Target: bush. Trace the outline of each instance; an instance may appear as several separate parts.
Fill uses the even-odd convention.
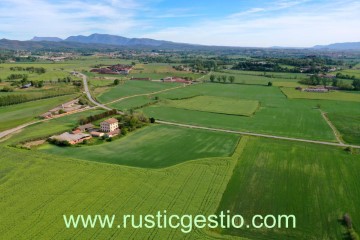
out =
[[[148,120],[150,120],[150,123],[155,123],[156,119],[155,121],[155,118],[152,117]]]

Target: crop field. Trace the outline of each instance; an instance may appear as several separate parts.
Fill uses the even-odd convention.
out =
[[[181,100],[170,100],[166,102],[166,105],[176,108],[188,109],[191,110],[209,112],[226,114],[235,115],[252,116],[259,107],[259,102],[252,100],[241,100],[232,98],[204,96],[199,96],[197,97]]]
[[[356,144],[360,144],[360,125],[359,121],[360,117],[360,112],[359,103],[355,102],[350,102],[340,101],[336,102],[330,101],[321,101],[320,103],[321,107],[327,114],[330,120],[340,133],[344,141],[348,143]]]
[[[294,98],[301,99],[307,99],[324,100],[328,100],[347,101],[360,102],[360,96],[357,94],[339,91],[332,91],[325,93],[305,92],[300,91],[293,88],[281,88],[281,89],[286,96],[291,99],[296,99]]]
[[[95,237],[100,240],[110,237],[117,239],[142,239],[151,236],[157,239],[178,239],[185,236],[180,229],[142,229],[124,228],[120,231],[116,227],[112,229],[102,229],[98,228],[90,229],[65,229],[62,214],[116,214],[120,223],[123,214],[133,214],[137,216],[141,214],[155,214],[166,209],[168,213],[181,214],[200,214],[209,215],[215,212],[223,192],[230,177],[239,154],[229,157],[211,158],[188,162],[169,168],[158,170],[133,168],[116,165],[102,164],[94,162],[82,161],[35,152],[8,148],[1,148],[1,162],[0,168],[1,178],[0,190],[2,200],[0,204],[1,210],[0,219],[5,219],[0,226],[0,238],[5,239],[25,239],[24,232],[27,239],[63,239],[75,237],[82,239],[89,239]],[[212,239],[211,234],[204,231],[194,230],[186,237],[205,239]]]
[[[24,123],[29,122],[36,119],[40,114],[44,113],[48,110],[68,101],[74,99],[77,95],[69,95],[65,96],[57,97],[35,101],[3,107],[0,107],[0,131],[1,131],[15,127]]]
[[[277,87],[272,87],[245,85],[219,84],[202,84],[175,90],[176,96],[180,98],[183,92],[184,96],[197,94],[201,95],[219,97],[227,97],[239,100],[243,99],[255,101],[259,101],[262,105],[251,118],[247,117],[220,114],[182,109],[159,105],[147,107],[141,110],[149,116],[162,120],[212,127],[234,130],[247,131],[283,136],[332,141],[336,140],[335,139],[333,132],[321,115],[320,111],[316,108],[317,102],[309,100],[288,100]],[[166,93],[160,94],[160,98],[165,97],[170,98],[174,91],[170,91]]]
[[[129,78],[133,77],[146,78],[150,78],[153,80],[159,80],[166,77],[175,77],[173,76],[182,77],[192,77],[193,79],[197,79],[203,76],[203,74],[198,74],[190,72],[182,71],[178,71],[173,68],[172,65],[166,64],[136,64],[133,71],[129,74]]]
[[[127,96],[129,96],[139,94],[144,94],[163,90],[180,86],[179,84],[171,83],[154,82],[146,81],[126,81],[125,84],[121,84],[112,88],[111,88],[98,96],[97,97],[98,100],[103,103],[107,103],[114,100]]]
[[[222,233],[260,239],[342,239],[345,229],[339,220],[346,212],[351,215],[356,230],[360,224],[360,214],[357,208],[360,204],[359,184],[360,172],[353,169],[360,169],[360,155],[356,154],[352,155],[339,148],[309,144],[288,142],[268,139],[251,138],[248,142],[244,151],[238,162],[233,175],[222,198],[218,211],[225,209],[229,209],[234,213],[242,214],[245,219],[251,219],[253,215],[260,214],[264,216],[268,214],[291,214],[296,216],[296,229],[288,229],[284,228],[275,230],[263,229],[231,229]]]
[[[186,161],[200,158],[217,157],[226,157],[232,155],[238,141],[238,136],[230,134],[211,132],[200,130],[188,129],[164,126],[153,126],[147,127],[121,139],[99,145],[69,148],[63,148],[48,144],[39,147],[39,150],[47,153],[86,160],[148,168],[159,168],[166,167],[181,163]]]
[[[140,97],[135,97],[127,99],[125,99],[121,101],[110,104],[109,103],[109,107],[116,109],[123,110],[121,111],[126,111],[131,109],[138,108],[150,103],[154,103],[155,101],[153,97],[147,96],[138,96]]]
[[[55,81],[59,78],[62,78],[61,79],[65,77],[71,76],[69,72],[64,71],[64,67],[66,64],[41,63],[11,63],[9,64],[1,64],[0,71],[0,78],[1,78],[5,80],[9,75],[14,74],[27,74],[28,76],[28,80],[31,81],[38,81],[42,80],[47,81],[52,80],[50,81]],[[27,72],[29,71],[12,71],[11,72],[10,67],[24,67],[22,68],[31,67],[35,67],[37,68],[42,67],[46,69],[46,72],[42,74],[32,73]]]

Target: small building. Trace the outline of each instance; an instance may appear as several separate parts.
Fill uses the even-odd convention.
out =
[[[74,134],[66,132],[64,133],[56,136],[52,136],[51,139],[55,139],[59,141],[65,141],[71,144],[72,145],[76,144],[81,143],[84,141],[92,138],[91,135],[87,134],[80,133]]]
[[[94,132],[90,132],[91,136],[94,137],[102,137],[106,134],[102,132],[92,131]]]
[[[106,133],[106,137],[110,137],[108,138],[114,137],[120,134],[120,129],[117,129],[111,132]]]
[[[324,93],[329,92],[329,90],[325,88],[308,88],[303,90],[306,92],[313,92]]]
[[[30,83],[24,85],[20,88],[24,89],[29,88],[33,85]]]
[[[77,127],[77,130],[78,128],[81,132],[85,132],[90,130],[94,128],[95,126],[93,124],[89,123],[89,124],[82,125]]]
[[[108,119],[100,123],[100,127],[102,132],[112,132],[118,129],[119,128],[118,121],[118,120],[114,118],[109,118],[111,119]]]

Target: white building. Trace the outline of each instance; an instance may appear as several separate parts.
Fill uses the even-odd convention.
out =
[[[119,128],[118,124],[118,120],[114,118],[109,118],[111,119],[108,119],[100,123],[100,127],[102,132],[112,132],[118,129]]]

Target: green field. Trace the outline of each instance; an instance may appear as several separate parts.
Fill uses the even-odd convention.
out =
[[[259,102],[251,100],[242,100],[238,99],[221,97],[207,96],[199,96],[197,97],[181,100],[170,100],[166,102],[166,105],[171,107],[178,108],[200,111],[217,113],[234,115],[252,116],[259,107]]]
[[[144,81],[126,81],[126,83],[122,85],[122,84],[109,89],[110,90],[106,91],[98,96],[97,97],[98,100],[103,103],[107,103],[120,98],[133,95],[150,93],[159,91],[180,86],[179,84],[169,83],[156,82]]]
[[[147,127],[119,140],[94,146],[90,146],[67,148],[63,148],[48,144],[41,146],[39,150],[52,154],[92,161],[148,168],[159,168],[166,167],[181,163],[190,160],[201,158],[230,156],[234,150],[238,140],[238,136],[225,133],[208,132],[208,131],[188,129],[164,126],[153,126]]]
[[[281,88],[281,89],[286,96],[290,99],[307,99],[324,100],[328,100],[347,101],[360,102],[360,95],[351,93],[347,92],[337,91],[332,91],[325,93],[305,92],[300,91],[295,89],[296,88]]]
[[[161,104],[144,108],[141,110],[149,116],[162,120],[219,128],[234,130],[246,131],[292,137],[321,140],[334,141],[335,139],[333,132],[321,115],[320,111],[316,108],[317,102],[309,100],[301,100],[297,99],[291,100],[287,99],[281,91],[276,87],[257,86],[249,85],[215,84],[208,83],[192,86],[171,91],[161,94],[159,94],[160,98],[172,98],[174,95],[179,98],[183,96],[196,95],[231,98],[235,100],[248,100],[261,102],[261,106],[251,118],[247,117],[220,114],[183,109],[165,106]]]
[[[339,221],[345,213],[349,213],[353,220],[354,228],[359,230],[360,222],[360,214],[357,208],[360,204],[359,183],[360,173],[356,169],[360,169],[360,155],[352,155],[339,148],[309,144],[297,143],[268,139],[250,138],[243,153],[238,162],[236,168],[224,194],[218,210],[230,210],[235,214],[242,214],[248,221],[244,224],[251,224],[251,218],[256,214],[266,215],[271,214],[291,214],[296,216],[296,229],[240,229],[232,229],[223,231],[222,233],[247,237],[253,239],[342,239],[345,229]]]
[[[25,103],[8,106],[4,107],[0,107],[0,131],[6,130],[31,121],[36,120],[39,115],[46,112],[51,109],[68,101],[74,99],[77,95],[67,95],[69,96],[64,96],[47,99],[34,101]]]
[[[109,103],[109,107],[116,109],[123,110],[121,111],[126,111],[131,109],[138,108],[150,103],[154,103],[155,101],[153,97],[147,96],[138,96],[140,97],[136,97],[125,99],[121,101],[110,104]]]
[[[0,239],[69,239],[75,236],[79,239],[106,239],[110,237],[116,239],[145,239],[151,236],[155,239],[179,239],[185,236],[194,239],[212,239],[212,233],[198,230],[192,232],[186,235],[179,229],[138,229],[128,228],[120,230],[116,228],[110,229],[95,228],[91,229],[66,229],[63,220],[63,215],[78,214],[115,214],[120,218],[126,214],[155,214],[166,209],[168,213],[177,214],[213,214],[216,210],[219,201],[233,170],[236,159],[230,158],[213,158],[187,162],[176,166],[160,170],[143,169],[126,167],[117,165],[75,160],[36,152],[6,148],[1,148],[0,182],[1,202],[0,218],[3,222],[0,226]]]

